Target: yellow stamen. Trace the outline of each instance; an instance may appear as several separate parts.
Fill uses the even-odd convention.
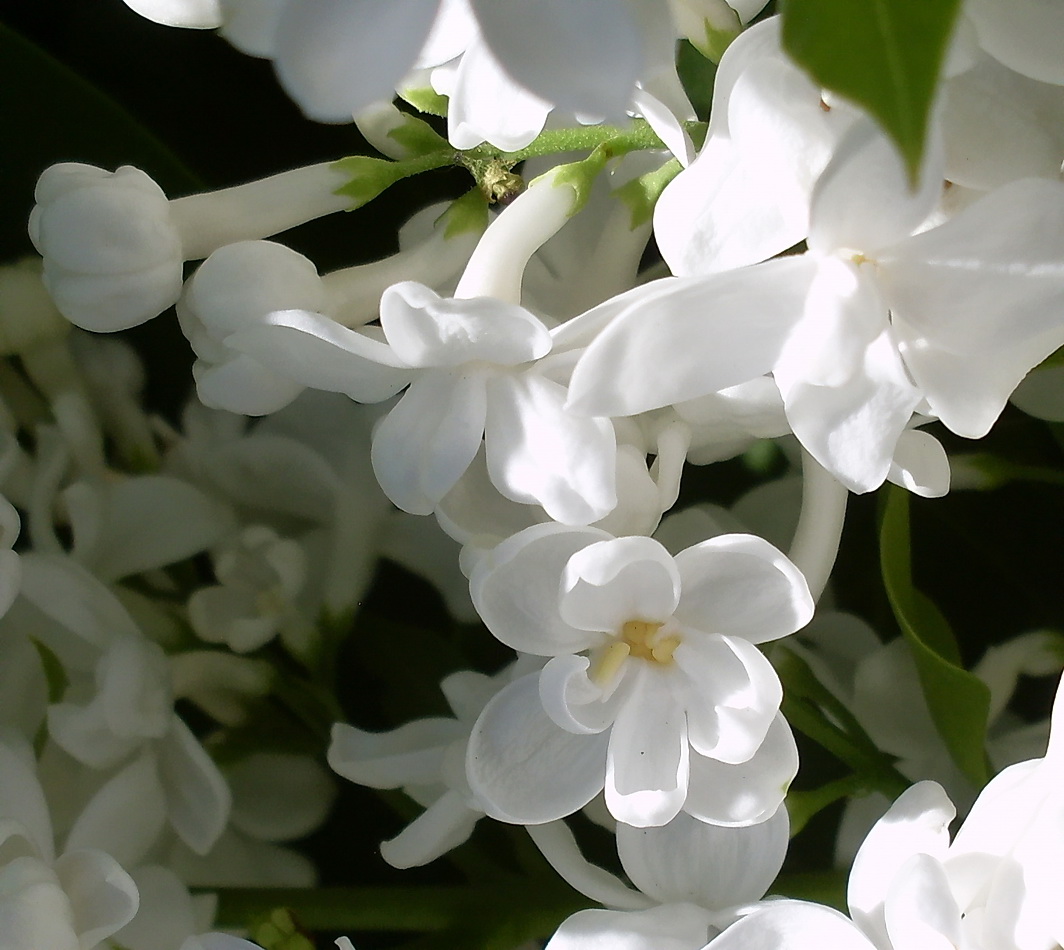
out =
[[[598,686],[604,688],[618,672],[630,653],[630,645],[621,641],[614,641],[603,650],[594,664],[589,678]]]
[[[629,645],[631,656],[666,664],[671,662],[673,653],[681,641],[678,635],[658,636],[663,623],[632,620],[624,624],[621,631],[621,640]]]

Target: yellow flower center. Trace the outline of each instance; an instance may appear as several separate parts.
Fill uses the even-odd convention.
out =
[[[662,635],[660,631],[665,625],[661,622],[630,620],[623,624],[618,637],[603,648],[593,662],[590,677],[598,686],[604,686],[612,680],[628,657],[634,657],[664,665],[672,663],[674,651],[681,642],[681,637],[674,633]]]

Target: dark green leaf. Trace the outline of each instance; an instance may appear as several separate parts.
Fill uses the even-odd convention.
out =
[[[771,659],[784,687],[783,713],[791,725],[844,762],[861,778],[863,787],[879,791],[891,799],[909,787],[910,782],[894,768],[890,757],[880,751],[844,704],[819,682],[811,668],[800,656],[782,645],[772,650]]]
[[[935,91],[961,0],[788,0],[781,4],[784,48],[820,85],[860,105],[878,121],[898,146],[915,181],[924,148]]]
[[[912,652],[931,715],[955,763],[979,789],[988,779],[985,745],[990,695],[988,687],[974,675],[962,668],[960,652],[948,622],[931,600],[912,585],[909,493],[892,485],[889,490],[880,530],[881,571],[893,612]]]

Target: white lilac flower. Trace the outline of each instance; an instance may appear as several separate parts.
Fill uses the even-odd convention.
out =
[[[136,915],[139,899],[136,884],[111,855],[94,848],[69,848],[57,857],[51,819],[28,743],[6,740],[0,743],[0,774],[4,775],[0,792],[0,817],[3,821],[4,858],[0,868],[0,926],[4,947],[13,950],[85,950],[112,936]]]
[[[481,710],[503,686],[535,664],[525,657],[491,677],[466,670],[447,675],[439,685],[455,717],[438,717],[416,720],[388,732],[370,733],[344,723],[334,723],[328,754],[328,763],[334,771],[353,782],[373,788],[400,788],[425,808],[424,812],[393,838],[381,843],[381,854],[390,865],[401,868],[424,865],[466,841],[484,812],[465,779],[464,759],[470,732]]]
[[[209,642],[227,644],[234,652],[245,653],[257,649],[280,634],[289,649],[298,655],[310,637],[308,620],[295,605],[306,578],[306,556],[297,541],[280,537],[271,529],[263,525],[250,525],[216,548],[212,557],[218,584],[198,589],[191,596],[188,604],[189,620],[198,636]]]
[[[251,415],[269,414],[291,403],[308,384],[323,390],[344,392],[352,398],[370,402],[388,398],[406,383],[406,374],[381,341],[361,331],[345,327],[331,317],[330,289],[307,258],[275,242],[247,241],[227,245],[210,255],[189,281],[177,307],[182,329],[199,357],[193,368],[199,398],[208,406]],[[298,379],[256,357],[257,353],[230,341],[239,334],[244,339],[266,327],[300,327],[310,325],[348,357],[341,368],[335,365],[338,360],[324,361],[334,350],[325,348],[315,361],[309,361]]]
[[[563,922],[547,945],[548,950],[584,950],[621,941],[629,950],[699,950],[733,921],[739,909],[761,899],[779,872],[787,850],[788,824],[786,809],[780,808],[772,818],[753,826],[727,828],[706,824],[682,813],[662,827],[640,829],[621,824],[617,829],[617,849],[626,874],[642,893],[626,895],[623,908],[600,891],[586,895],[606,903],[606,909],[581,910]],[[577,890],[587,874],[575,877],[567,866],[555,867]],[[648,900],[641,908],[634,898],[645,896]]]
[[[350,206],[351,200],[335,192],[346,180],[345,174],[328,163],[288,171],[269,178],[228,189],[170,200],[146,173],[128,165],[112,173],[86,164],[64,163],[48,167],[38,180],[29,226],[30,237],[44,259],[44,282],[61,312],[73,323],[86,329],[108,332],[132,327],[154,317],[177,301],[181,288],[183,261],[204,258],[220,246],[240,240],[264,237]]]
[[[68,682],[59,702],[50,703],[47,715],[49,735],[70,756],[92,769],[107,770],[131,761],[144,762],[151,779],[146,782],[142,805],[158,808],[188,845],[199,852],[207,852],[226,824],[231,795],[215,763],[174,710],[168,661],[160,646],[146,638],[126,611],[102,583],[68,558],[34,553],[22,557],[24,567],[22,595],[38,612],[36,636],[59,658]]]
[[[776,810],[797,767],[797,752],[788,726],[778,712],[782,691],[774,670],[755,645],[793,633],[811,618],[814,606],[803,576],[778,550],[750,535],[725,535],[687,549],[673,559],[658,542],[642,537],[615,538],[600,530],[547,524],[528,528],[499,545],[473,569],[470,590],[479,613],[496,638],[519,651],[550,658],[542,672],[521,677],[492,700],[478,719],[467,754],[468,780],[489,814],[504,821],[535,825],[576,811],[605,787],[607,807],[617,820],[642,827],[664,824],[682,810],[702,820],[721,825],[743,825],[765,820]]]
[[[556,341],[542,320],[520,305],[523,272],[531,255],[566,222],[576,199],[575,188],[548,175],[538,180],[496,219],[481,238],[451,299],[409,280],[390,287],[381,298],[381,327],[386,344],[297,310],[269,314],[265,324],[233,333],[226,344],[303,384],[345,392],[357,398],[380,400],[385,394],[355,391],[369,370],[414,378],[407,391],[374,430],[372,464],[382,488],[397,506],[411,513],[429,514],[471,465],[483,442],[491,481],[511,501],[541,504],[551,517],[569,523],[589,523],[606,515],[616,504],[614,430],[608,419],[579,417],[563,411],[566,388],[533,365],[550,351]]]
[[[987,433],[1022,376],[1064,341],[1064,267],[1064,183],[1024,179],[994,191],[939,227],[911,236],[932,210],[942,185],[933,154],[920,189],[911,193],[895,149],[869,122],[852,127],[819,180],[812,199],[809,252],[725,273],[661,282],[657,294],[643,293],[593,341],[572,374],[569,406],[587,414],[628,415],[715,392],[773,371],[792,430],[812,456],[852,491],[870,491],[885,480],[915,411],[937,418],[958,435],[976,439]]]

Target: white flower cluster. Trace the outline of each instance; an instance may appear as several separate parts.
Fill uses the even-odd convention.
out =
[[[949,458],[928,423],[973,440],[985,436],[1024,377],[1064,344],[1064,13],[1036,0],[968,0],[954,34],[916,183],[887,135],[855,106],[818,86],[783,53],[780,24],[755,0],[551,0],[125,0],[137,12],[166,25],[215,29],[243,51],[272,60],[282,84],[311,118],[357,125],[397,165],[432,157],[392,98],[447,104],[442,152],[526,158],[527,190],[490,210],[480,192],[421,211],[403,227],[394,256],[320,275],[313,261],[271,238],[298,224],[360,204],[366,165],[327,162],[210,194],[169,199],[144,171],[58,164],[41,175],[29,228],[54,305],[77,328],[108,333],[141,324],[173,306],[191,348],[197,397],[177,431],[141,408],[142,367],[123,344],[70,330],[41,299],[29,264],[0,284],[0,321],[27,379],[0,387],[1,542],[0,618],[0,943],[15,950],[120,946],[129,950],[238,950],[247,940],[212,932],[212,897],[187,888],[314,885],[314,868],[284,845],[321,825],[333,799],[329,777],[306,753],[235,749],[231,736],[273,701],[330,721],[342,715],[325,683],[334,628],[351,620],[382,556],[437,583],[455,617],[480,619],[513,660],[494,675],[459,670],[440,684],[454,716],[418,719],[385,734],[335,722],[327,762],[341,776],[374,789],[402,789],[426,810],[381,850],[397,868],[428,863],[462,844],[482,816],[522,827],[565,880],[606,909],[577,912],[552,937],[550,950],[740,947],[1048,950],[1061,944],[1062,724],[1020,730],[1003,712],[1019,676],[1060,672],[1054,638],[1031,634],[976,668],[994,699],[993,764],[1010,765],[984,789],[951,845],[946,828],[956,812],[932,774],[966,805],[976,793],[949,763],[901,640],[884,648],[870,632],[829,637],[830,611],[811,622],[837,555],[847,497],[890,482],[929,498],[949,491]],[[913,786],[892,805],[855,853],[846,916],[818,904],[764,898],[787,853],[787,792],[800,764],[774,662],[783,650],[806,661]],[[686,465],[730,460],[766,438],[803,457],[802,503],[764,505],[789,523],[782,532],[756,503],[673,514]],[[675,65],[679,39],[720,60],[704,141],[692,148],[693,114]],[[565,820],[583,809],[610,828],[631,887],[584,858]],[[887,802],[870,798],[850,806],[838,847],[844,857]],[[536,142],[572,128],[601,139],[565,165]],[[285,684],[289,669],[306,674],[307,696]],[[664,264],[640,269],[652,238]]]

